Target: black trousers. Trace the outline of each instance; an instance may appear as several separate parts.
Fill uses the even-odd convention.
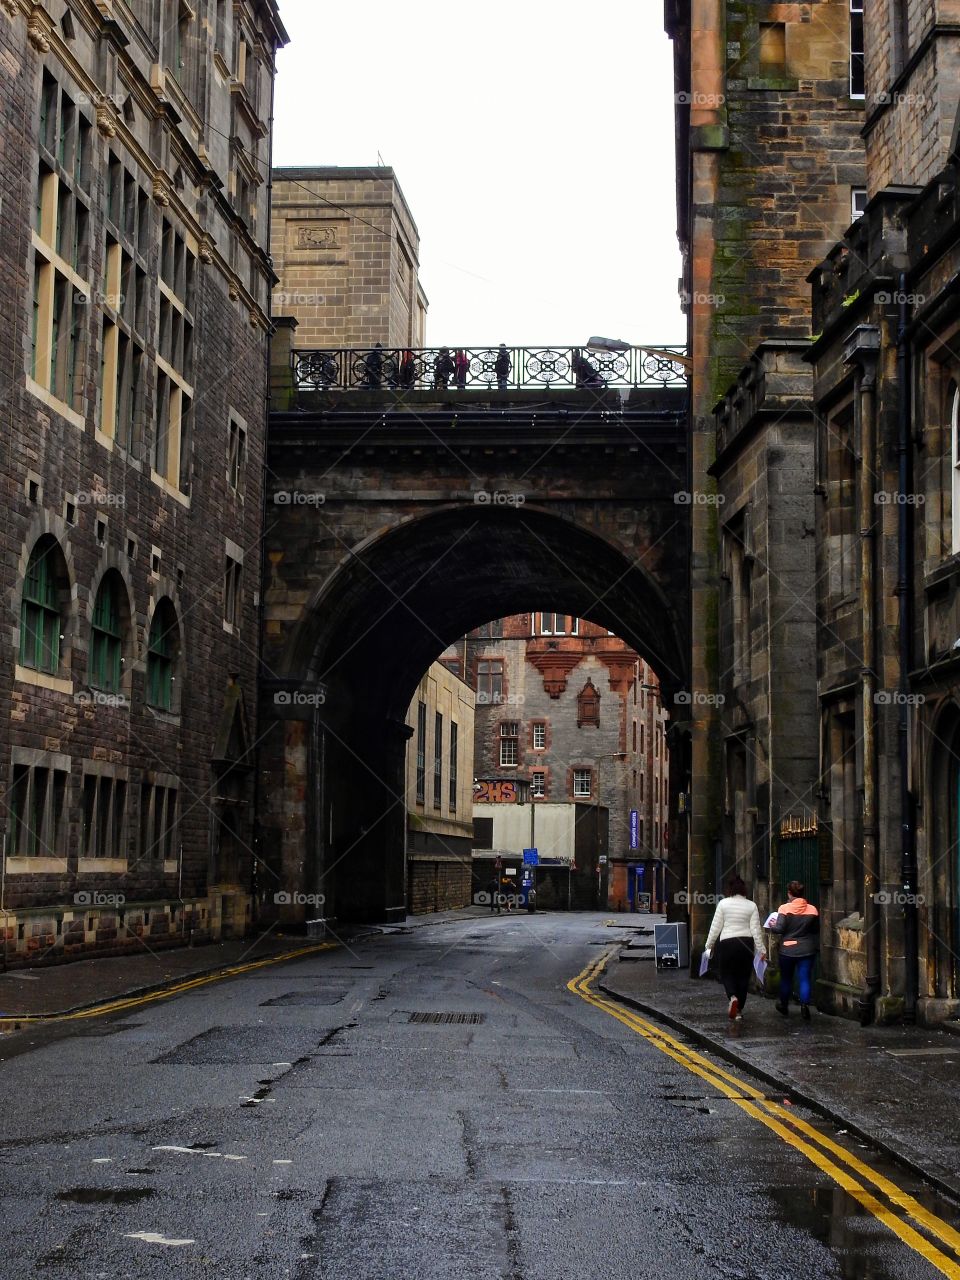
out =
[[[719,976],[728,998],[733,996],[737,998],[741,1011],[746,1003],[750,977],[753,970],[754,952],[754,943],[752,937],[731,937],[716,944],[715,955]]]

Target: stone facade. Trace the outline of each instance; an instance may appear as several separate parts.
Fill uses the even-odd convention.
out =
[[[5,66],[0,163],[0,288],[5,316],[0,351],[7,378],[2,496],[3,587],[7,640],[0,668],[1,782],[5,852],[2,924],[6,963],[49,960],[242,933],[250,919],[254,888],[252,747],[255,739],[257,620],[270,273],[265,245],[269,213],[264,178],[276,47],[286,39],[272,0],[221,6],[48,0],[0,5],[0,50]]]
[[[624,909],[639,891],[654,893],[658,907],[666,898],[665,859],[668,843],[669,754],[666,740],[667,716],[661,704],[659,680],[645,661],[623,641],[595,623],[565,615],[539,611],[507,617],[477,630],[446,652],[442,660],[463,673],[477,691],[476,773],[479,784],[477,814],[501,802],[511,805],[528,794],[532,806],[599,805],[609,813],[608,863],[601,875],[602,904]],[[637,810],[636,848],[631,848],[630,810]],[[523,792],[500,786],[502,782],[523,784]],[[536,848],[536,814],[529,835]],[[572,842],[566,842],[564,857],[572,857]]]
[[[415,914],[465,907],[471,902],[471,871],[475,696],[472,688],[440,662],[431,664],[420,683],[405,717],[410,736],[407,744],[404,793],[407,819],[407,873],[409,910]]]
[[[848,225],[865,182],[863,144],[864,102],[851,78],[850,0],[800,4],[718,0],[666,0],[666,27],[674,42],[677,113],[679,234],[685,262],[681,293],[687,310],[690,353],[692,668],[688,702],[691,756],[690,883],[695,892],[712,895],[736,852],[737,865],[748,871],[749,830],[761,830],[771,811],[734,797],[747,794],[739,778],[744,752],[730,738],[774,710],[766,695],[737,712],[743,723],[731,723],[732,706],[720,716],[721,696],[732,696],[732,667],[729,593],[720,575],[736,533],[721,498],[739,511],[766,470],[753,503],[758,535],[782,539],[781,515],[766,516],[766,484],[786,483],[787,523],[798,520],[799,478],[795,443],[774,464],[775,433],[764,463],[765,443],[729,452],[717,470],[717,411],[761,344],[808,338],[810,330],[807,274]],[[778,547],[779,561],[788,573],[804,567],[810,542],[797,541],[794,563],[789,538]],[[713,907],[693,901],[690,915],[692,944],[702,941]],[[749,684],[757,694],[762,684],[760,639]],[[749,554],[756,569],[768,562],[766,546],[758,543]],[[718,868],[717,847],[726,849]]]
[[[313,167],[274,169],[272,177],[272,255],[279,280],[274,291],[274,312],[297,320],[296,346],[303,349],[332,348],[368,348],[379,342],[388,348],[424,347],[427,301],[419,282],[419,234],[392,168]]]

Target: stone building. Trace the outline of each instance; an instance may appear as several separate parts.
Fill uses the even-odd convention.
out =
[[[424,347],[427,300],[419,282],[419,233],[392,168],[296,167],[273,170],[271,251],[278,280],[274,292],[274,313],[297,320],[295,346],[302,349],[369,348],[379,341],[387,348]]]
[[[597,805],[608,812],[608,863],[601,867],[602,903],[625,908],[636,901],[637,893],[651,893],[659,906],[667,895],[666,880],[669,756],[666,741],[667,714],[661,704],[658,680],[649,666],[624,642],[599,625],[567,615],[540,611],[501,619],[475,631],[446,652],[442,660],[465,676],[477,693],[475,767],[478,783],[487,789],[477,796],[479,804],[513,803],[527,795],[532,805]],[[522,784],[522,791],[496,785],[505,781]]]
[[[471,853],[473,841],[473,785],[475,693],[472,688],[439,661],[430,665],[411,702],[406,721],[410,737],[406,753],[407,875],[407,909],[414,914],[466,907],[471,901]]]
[[[864,203],[862,6],[858,0],[823,0],[815,4],[666,0],[666,26],[674,42],[680,239],[685,267],[681,283],[691,355],[691,675],[685,710],[691,735],[690,889],[692,941],[701,943],[713,909],[710,899],[730,872],[738,870],[763,899],[782,893],[776,846],[770,859],[769,840],[782,826],[807,832],[816,777],[816,687],[813,660],[814,434],[810,375],[799,359],[810,334],[808,273]]]
[[[814,396],[819,422],[817,505],[818,657],[821,751],[820,792],[825,900],[830,922],[820,996],[834,1007],[868,1017],[937,1020],[960,1012],[960,833],[958,829],[960,690],[960,304],[956,288],[960,258],[960,114],[960,32],[956,3],[908,3],[876,7],[866,29],[865,58],[867,193],[866,211],[812,271]]]
[[[286,40],[274,0],[181,4],[171,0],[51,0],[39,5],[7,0],[0,7],[0,42],[5,68],[0,156],[0,290],[4,317],[0,349],[5,378],[2,556],[7,641],[0,667],[0,778],[4,839],[2,923],[7,964],[242,932],[250,916],[254,884],[252,771],[269,299],[267,172],[275,51]]]

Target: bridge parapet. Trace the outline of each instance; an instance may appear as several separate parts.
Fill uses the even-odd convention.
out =
[[[577,347],[562,345],[512,347],[491,345],[478,347],[388,348],[335,348],[320,350],[292,349],[290,357],[294,391],[452,391],[456,392],[546,390],[676,387],[686,386],[688,361],[685,346]]]

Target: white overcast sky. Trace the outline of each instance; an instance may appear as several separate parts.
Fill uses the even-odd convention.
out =
[[[566,0],[487,0],[480,6],[425,0],[367,0],[362,7],[319,0],[280,0],[280,13],[292,39],[278,58],[274,164],[377,166],[379,157],[394,169],[420,231],[420,279],[430,301],[426,340],[431,344],[577,344],[596,334],[649,344],[683,342],[685,330],[676,295],[680,266],[676,237],[671,53],[660,0],[610,0],[596,7]]]

